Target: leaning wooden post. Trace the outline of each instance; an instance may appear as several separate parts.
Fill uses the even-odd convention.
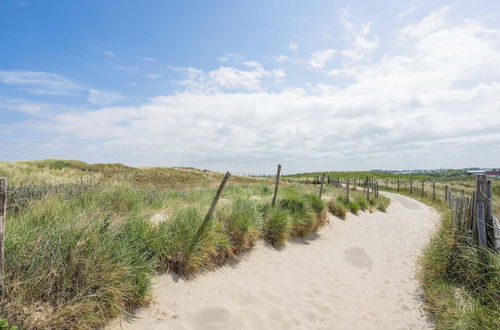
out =
[[[214,212],[215,208],[224,188],[231,175],[228,171],[226,173],[215,195],[211,205],[202,223],[196,232],[187,251],[189,253],[191,253],[205,231],[211,222],[213,212]]]
[[[435,191],[435,183],[434,181],[432,186],[433,188],[433,196],[432,198],[434,201],[436,196]]]
[[[7,198],[7,178],[0,178],[0,296],[4,296],[6,289],[4,279],[4,268],[5,262],[4,247],[5,225],[6,214]]]
[[[346,179],[346,201],[349,202],[349,190],[350,180],[348,179]]]
[[[319,193],[319,198],[321,199],[322,197],[323,189],[325,174],[322,174]]]
[[[281,170],[281,164],[278,164],[277,171],[276,179],[275,183],[275,187],[272,202],[272,204],[273,208],[276,204],[276,201],[278,193],[279,181]]]

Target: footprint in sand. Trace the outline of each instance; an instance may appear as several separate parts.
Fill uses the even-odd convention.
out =
[[[345,260],[353,266],[354,266],[358,268],[365,268],[367,269],[367,273],[371,270],[373,266],[373,262],[366,252],[363,248],[355,247],[351,247],[344,252],[344,260]]]

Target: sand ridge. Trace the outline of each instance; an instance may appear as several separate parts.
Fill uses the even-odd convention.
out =
[[[281,250],[276,250],[262,242],[237,262],[233,262],[215,271],[202,274],[189,282],[170,273],[155,277],[153,304],[136,312],[133,319],[116,321],[109,329],[260,329],[429,329],[434,328],[423,312],[415,275],[417,258],[436,226],[439,216],[434,210],[419,202],[404,196],[390,193],[383,193],[393,200],[387,212],[362,213],[358,216],[349,214],[344,221],[331,216],[329,224],[308,240],[294,239]]]

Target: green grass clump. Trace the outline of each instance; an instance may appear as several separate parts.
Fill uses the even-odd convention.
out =
[[[291,229],[290,215],[285,209],[267,207],[264,211],[264,218],[262,230],[264,238],[270,243],[277,247],[282,247],[290,235]]]
[[[346,202],[345,204],[347,208],[352,213],[356,215],[357,215],[360,210],[360,207],[358,203],[354,201],[349,201],[351,202]]]
[[[367,210],[369,206],[366,200],[362,197],[358,196],[357,198],[356,196],[354,203],[357,204],[358,208],[363,211]]]
[[[233,255],[249,249],[254,245],[260,234],[259,226],[260,220],[260,215],[256,204],[252,201],[240,198],[237,198],[233,203],[222,208],[221,212],[218,213],[218,219],[222,222],[225,234],[230,238],[231,250]]]
[[[82,328],[94,324],[102,324],[111,317],[121,314],[129,307],[142,305],[149,301],[150,277],[154,268],[152,258],[143,250],[131,248],[128,234],[121,225],[115,224],[108,214],[100,212],[94,208],[85,208],[76,202],[70,202],[55,198],[34,202],[8,223],[7,232],[9,238],[6,242],[6,274],[7,292],[0,304],[0,312],[22,328],[42,329],[51,328]],[[40,313],[30,313],[38,309]],[[142,221],[136,217],[135,221]]]
[[[327,207],[329,212],[333,215],[341,219],[345,219],[347,210],[343,203],[340,202],[336,200],[329,200],[327,203]]]
[[[390,204],[390,199],[382,195],[379,195],[376,202],[376,208],[381,211],[385,213],[387,209]]]
[[[167,225],[166,231],[167,235],[166,239],[169,243],[165,252],[167,260],[167,266],[176,272],[185,276],[189,276],[203,269],[210,269],[224,262],[227,258],[230,241],[224,233],[223,225],[219,222],[210,221],[201,234],[197,237],[198,229],[202,224],[204,219],[198,208],[190,207],[180,209]]]
[[[488,250],[478,247],[468,239],[457,235],[453,227],[453,218],[450,211],[445,211],[438,231],[432,238],[421,259],[421,270],[420,275],[427,303],[427,309],[435,316],[437,329],[496,329],[500,323],[500,260],[499,256]]]

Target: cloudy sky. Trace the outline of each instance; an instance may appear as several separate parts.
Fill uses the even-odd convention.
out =
[[[458,168],[472,166],[500,167],[500,1],[483,1],[321,1],[317,0],[191,1],[66,1],[0,0],[0,160],[55,158],[79,159],[89,162],[119,162],[132,165],[187,166],[244,173],[270,173],[278,162],[283,164],[285,173],[319,170],[404,169],[415,168]]]

